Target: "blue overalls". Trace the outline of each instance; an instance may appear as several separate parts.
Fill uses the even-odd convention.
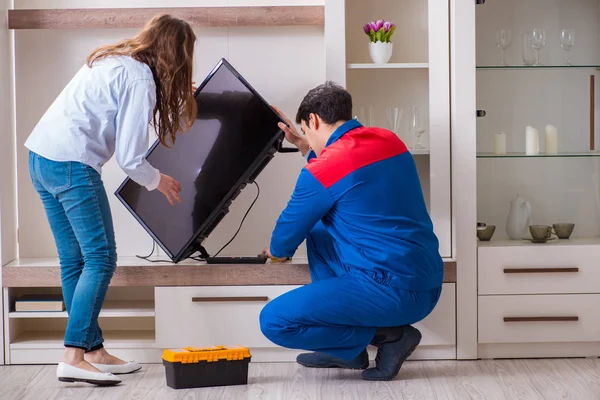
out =
[[[260,322],[263,334],[274,343],[284,347],[322,352],[345,359],[353,359],[372,341],[376,328],[413,324],[423,319],[433,310],[440,296],[443,277],[443,265],[432,223],[427,211],[414,160],[404,144],[391,132],[377,128],[365,128],[356,121],[352,120],[345,123],[334,132],[321,156],[312,158],[300,174],[293,195],[278,221],[273,233],[270,250],[274,257],[291,257],[306,238],[312,283],[283,295],[268,303],[261,313]]]

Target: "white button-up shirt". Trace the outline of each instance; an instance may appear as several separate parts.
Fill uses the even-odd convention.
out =
[[[95,62],[91,69],[85,64],[64,89],[42,117],[24,145],[33,152],[53,161],[76,161],[90,166],[100,173],[103,166],[114,154],[119,165],[131,179],[150,190],[156,189],[160,180],[159,171],[151,166],[145,158],[148,149],[149,133],[149,125],[156,102],[156,88],[151,69],[145,64],[137,61],[130,57],[122,56],[103,59]]]

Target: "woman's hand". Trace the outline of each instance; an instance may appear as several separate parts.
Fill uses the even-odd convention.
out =
[[[167,175],[160,173],[160,180],[159,184],[157,188],[167,199],[173,207],[176,199],[180,204],[182,201],[178,193],[181,191],[181,186],[179,182],[173,178]]]
[[[280,122],[278,125],[281,130],[285,133],[285,137],[287,141],[294,145],[301,151],[302,155],[304,155],[309,151],[310,147],[306,138],[299,133],[294,126],[287,116],[280,110],[276,106],[271,106],[280,116],[284,120],[286,124]]]

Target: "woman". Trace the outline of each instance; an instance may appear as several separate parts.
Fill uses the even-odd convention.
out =
[[[194,121],[197,107],[191,89],[195,36],[188,22],[166,15],[154,17],[137,36],[114,45],[97,48],[88,58],[87,62],[66,87],[41,119],[25,144],[30,151],[29,166],[32,181],[42,200],[60,258],[63,295],[69,316],[64,342],[65,348],[64,357],[57,370],[58,380],[66,382],[84,382],[101,385],[118,384],[121,380],[114,375],[134,372],[142,368],[134,362],[125,362],[109,354],[103,347],[102,332],[98,324],[98,316],[115,269],[117,257],[113,224],[107,196],[100,176],[102,167],[115,153],[117,162],[128,176],[149,190],[158,189],[173,206],[179,200],[180,185],[177,181],[153,168],[145,159],[148,146],[150,120],[160,141],[165,145],[173,145],[177,131],[188,129]]]

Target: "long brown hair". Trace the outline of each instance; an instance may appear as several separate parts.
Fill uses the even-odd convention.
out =
[[[190,25],[185,21],[165,14],[156,16],[149,21],[138,35],[132,38],[124,40],[114,45],[103,46],[95,50],[87,59],[88,66],[92,67],[95,61],[112,56],[129,56],[148,65],[152,71],[156,85],[156,92],[157,102],[154,110],[153,125],[161,144],[170,147],[174,143],[177,131],[189,129],[195,120],[197,110],[197,106],[192,93],[192,76],[194,45],[196,37]]]

